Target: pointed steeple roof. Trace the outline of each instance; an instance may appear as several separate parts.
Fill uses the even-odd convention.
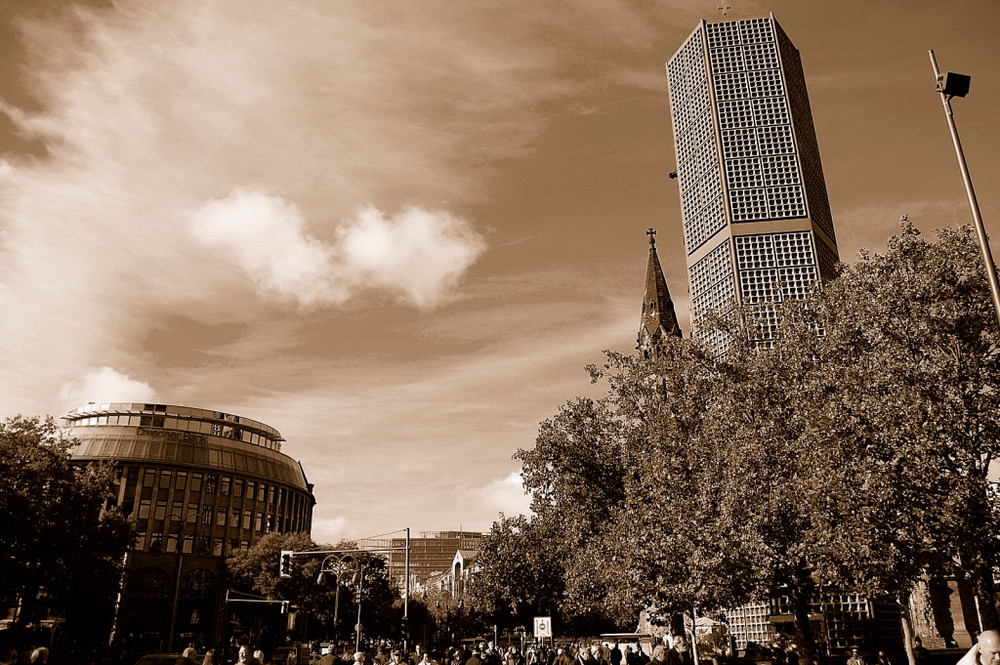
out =
[[[650,248],[643,297],[642,311],[637,341],[637,349],[641,350],[646,356],[655,355],[654,349],[669,335],[678,337],[682,336],[674,308],[655,248],[655,230],[651,228],[646,232],[649,237]]]

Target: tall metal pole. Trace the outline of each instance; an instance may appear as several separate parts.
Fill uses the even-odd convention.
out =
[[[977,235],[985,265],[998,325],[1000,325],[1000,286],[981,215],[980,210],[956,127],[950,102],[950,97],[941,90],[940,95],[961,171],[972,213]],[[929,50],[929,54],[936,82],[940,76],[938,65],[933,50]]]
[[[174,637],[177,621],[181,582],[181,577],[183,570],[183,546],[181,545],[178,556],[178,560],[176,578],[171,615],[170,631],[168,641],[168,651],[173,653],[174,647]],[[181,534],[183,534],[183,525],[181,528]]]
[[[362,609],[361,604],[362,600],[364,576],[364,567],[363,565],[359,567],[359,577],[357,599],[357,614],[356,637],[356,645],[355,652],[359,652],[361,639],[362,625],[361,621],[362,613]]]
[[[168,651],[173,652],[175,641],[175,632],[177,623],[183,567],[184,547],[184,537],[185,525],[188,519],[192,517],[197,518],[198,513],[195,511],[189,513],[182,518],[180,522],[178,537],[178,557],[177,572],[171,614],[170,633],[168,639]],[[172,512],[171,517],[177,515]],[[198,532],[198,528],[196,528],[196,537]]]
[[[407,631],[409,631],[408,605],[411,588],[410,575],[410,528],[406,527],[405,556],[404,560],[405,566],[404,614],[403,617]],[[409,635],[405,634],[403,637],[404,650],[408,649]]]
[[[339,573],[336,577],[335,604],[335,609],[333,621],[335,644],[335,650],[339,651],[338,617],[339,609],[340,581]]]
[[[697,642],[697,611],[696,606],[692,606],[691,616],[692,618],[691,641],[692,661],[697,664],[699,661]]]

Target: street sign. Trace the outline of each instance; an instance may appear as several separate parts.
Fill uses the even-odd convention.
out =
[[[551,621],[550,617],[534,617],[534,637],[539,638],[552,637],[551,626]]]

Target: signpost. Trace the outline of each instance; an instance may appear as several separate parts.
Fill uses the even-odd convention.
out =
[[[552,638],[552,632],[551,617],[534,617],[534,637],[537,639]]]

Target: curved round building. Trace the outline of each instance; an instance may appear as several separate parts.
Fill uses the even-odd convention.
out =
[[[249,548],[267,532],[310,532],[315,498],[300,463],[281,452],[282,437],[276,429],[256,420],[212,410],[165,404],[123,403],[92,403],[75,408],[63,417],[63,430],[80,442],[73,455],[75,462],[114,461],[119,477],[117,504],[136,521],[137,541],[128,555],[123,592],[116,621],[116,638],[127,651],[148,652],[192,645],[210,648],[221,643],[225,612],[224,559],[239,550]]]

